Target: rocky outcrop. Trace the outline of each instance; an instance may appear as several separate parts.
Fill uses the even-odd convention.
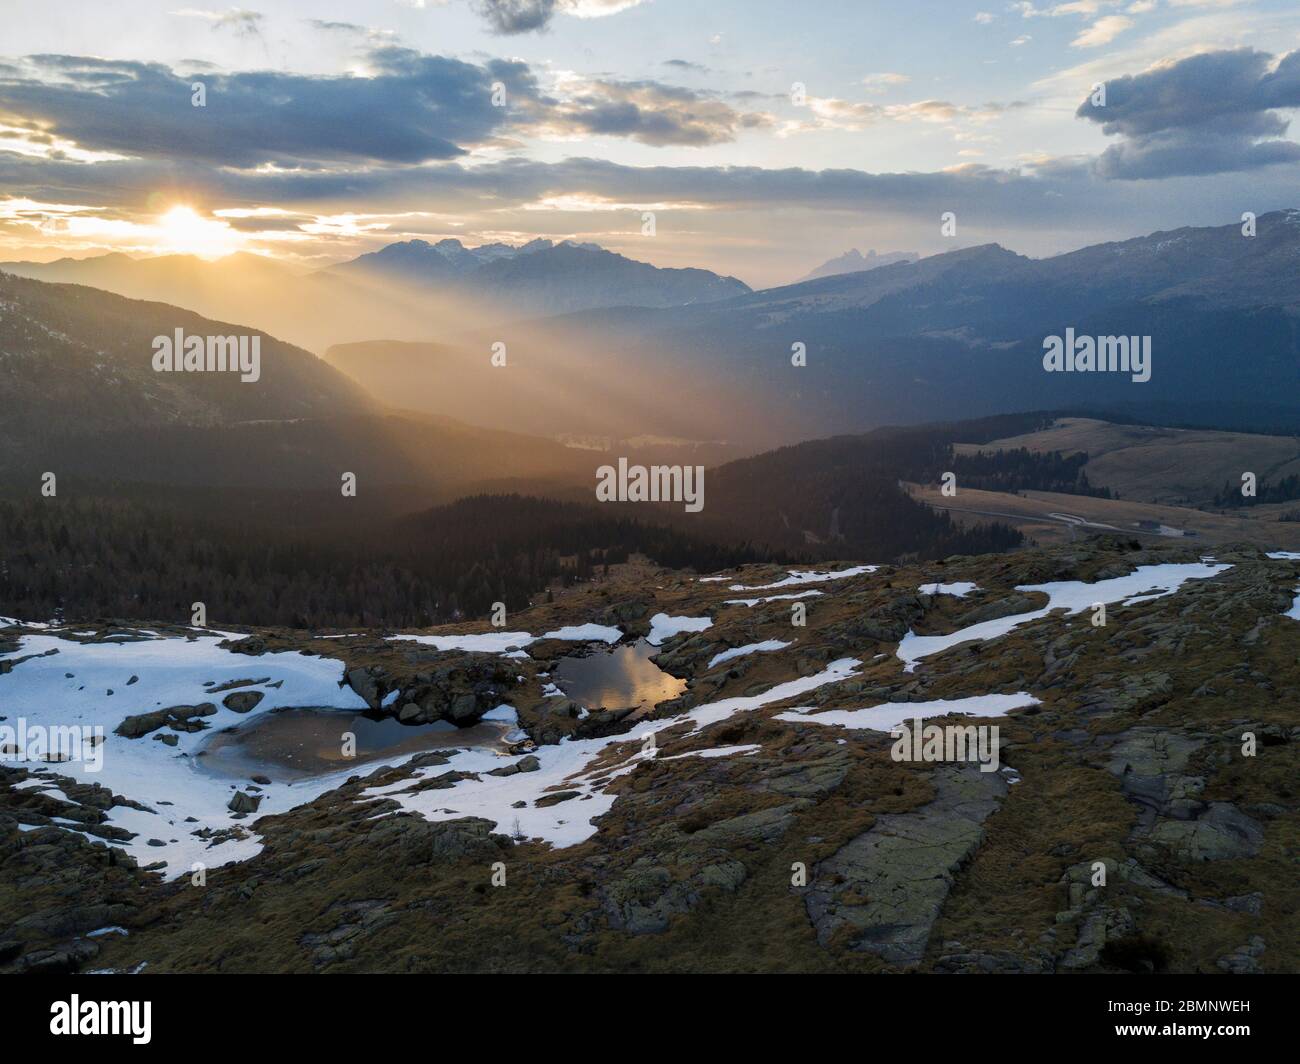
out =
[[[861,834],[816,867],[804,901],[819,942],[825,945],[841,937],[849,948],[874,953],[888,963],[904,967],[916,966],[924,955],[932,926],[953,884],[954,875],[982,841],[984,820],[997,808],[1008,787],[997,773],[981,773],[975,765],[940,765],[929,776],[936,793],[934,800],[914,812],[881,815],[871,829]]]
[[[1207,802],[1201,797],[1207,783],[1204,775],[1186,772],[1191,757],[1211,740],[1164,729],[1136,728],[1116,736],[1106,768],[1121,779],[1122,792],[1142,809],[1134,834],[1168,849],[1180,860],[1195,862],[1247,857],[1257,854],[1263,839],[1263,828],[1257,821],[1228,802]]]
[[[1194,820],[1164,820],[1150,832],[1153,840],[1167,847],[1180,859],[1194,862],[1253,857],[1258,853],[1263,840],[1263,829],[1259,823],[1228,802],[1214,802],[1197,813]]]
[[[133,739],[147,735],[165,726],[177,732],[197,732],[205,729],[208,725],[196,718],[210,716],[218,712],[213,702],[190,706],[182,705],[127,717],[115,730],[116,734]]]
[[[375,665],[348,669],[344,682],[363,698],[372,709],[392,714],[404,723],[423,724],[445,720],[462,727],[474,724],[487,712],[503,703],[515,682],[513,670],[494,657],[466,655],[461,662],[426,671],[415,672],[400,679],[394,677],[387,667]],[[400,692],[395,702],[385,703],[393,691]]]

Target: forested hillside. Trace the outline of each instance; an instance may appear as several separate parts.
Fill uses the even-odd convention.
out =
[[[356,626],[410,627],[485,616],[497,600],[516,610],[555,579],[569,584],[639,551],[663,564],[707,571],[774,557],[747,546],[716,545],[671,528],[641,523],[611,509],[513,496],[473,497],[395,521],[322,529],[276,529],[265,524],[190,518],[173,509],[148,509],[111,500],[0,502],[0,599],[6,613],[30,620],[112,618],[189,622],[192,602],[204,602],[209,623],[324,628]]]

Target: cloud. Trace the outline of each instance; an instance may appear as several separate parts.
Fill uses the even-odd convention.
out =
[[[645,0],[561,0],[560,7],[565,13],[581,18],[594,18],[612,15],[637,6]]]
[[[1111,178],[1139,179],[1251,169],[1300,159],[1300,145],[1284,138],[1290,122],[1277,111],[1300,106],[1300,51],[1290,52],[1275,63],[1273,55],[1248,48],[1202,53],[1171,63],[1162,63],[1144,72],[1106,81],[1104,107],[1094,104],[1092,96],[1077,108],[1076,116],[1101,124],[1104,134],[1123,138],[1104,152],[1096,164],[1099,173]]]
[[[907,84],[911,80],[909,76],[903,74],[890,72],[879,72],[866,75],[862,80],[862,84],[871,92],[883,92],[891,87]]]
[[[246,9],[232,8],[224,12],[196,9],[184,9],[171,12],[174,16],[203,19],[210,22],[214,30],[229,28],[241,36],[256,36],[260,34],[264,17],[261,13]]]
[[[1069,0],[1069,2],[1058,3],[1045,8],[1039,8],[1030,2],[1018,2],[1011,5],[1012,10],[1019,11],[1024,18],[1047,17],[1059,17],[1073,15],[1084,17],[1095,17],[1103,8],[1115,6],[1120,0]]]
[[[778,132],[783,135],[829,129],[859,131],[869,126],[885,122],[921,122],[944,124],[962,121],[982,123],[994,120],[1008,111],[1026,106],[1022,101],[1014,101],[1005,104],[993,102],[977,106],[962,105],[943,100],[931,99],[890,105],[845,100],[837,98],[807,97],[806,106],[812,117],[785,123]]]
[[[709,72],[709,68],[702,64],[677,58],[673,58],[664,61],[662,65],[671,67],[678,70],[701,74]]]
[[[474,0],[474,7],[488,23],[493,32],[504,35],[516,35],[546,28],[554,15],[558,0]]]
[[[592,18],[608,16],[639,5],[643,0],[472,0],[472,6],[487,22],[493,32],[503,35],[514,35],[545,30],[558,12],[581,18]]]
[[[536,93],[524,66],[496,61],[483,66],[386,47],[368,52],[376,77],[318,77],[271,72],[205,74],[207,107],[191,106],[191,81],[160,64],[64,56],[32,56],[26,60],[32,76],[0,78],[0,115],[19,115],[83,147],[145,157],[195,160],[230,167],[351,162],[414,163],[462,155],[468,145],[488,139],[507,120],[504,109],[491,106],[491,83],[500,80],[517,92]]]
[[[1031,2],[1019,2],[1011,5],[1011,9],[1020,13],[1023,18],[1056,18],[1074,16],[1094,20],[1091,25],[1078,34],[1071,43],[1071,47],[1080,48],[1098,47],[1109,43],[1135,23],[1124,15],[1114,14],[1100,15],[1103,11],[1121,6],[1125,0],[1069,0],[1040,8]],[[1154,0],[1135,0],[1124,9],[1130,14],[1142,14],[1155,8]]]
[[[535,109],[535,124],[528,127],[533,132],[551,136],[598,135],[626,137],[650,145],[702,146],[733,141],[741,130],[772,126],[774,119],[764,112],[741,112],[719,99],[703,93],[650,80],[627,82],[597,80],[564,85],[562,98]]]
[[[1071,47],[1082,48],[1097,47],[1109,43],[1134,24],[1132,19],[1121,15],[1109,15],[1099,19],[1075,38],[1071,43]]]
[[[733,141],[742,130],[768,127],[774,120],[763,112],[742,110],[710,94],[653,81],[558,79],[553,94],[544,91],[532,69],[521,61],[489,60],[479,65],[373,41],[363,61],[370,76],[314,76],[272,72],[202,73],[208,106],[191,106],[192,80],[160,64],[53,55],[26,57],[22,69],[0,70],[0,125],[24,129],[23,144],[34,145],[42,137],[66,152],[74,150],[237,168],[305,169],[365,165],[411,165],[455,158],[514,134],[559,137],[614,136],[650,145],[702,146]],[[504,86],[506,106],[493,106],[494,85]]]
[[[1112,146],[1102,155],[1097,164],[1099,173],[1106,177],[1134,180],[1170,177],[1174,175],[1200,175],[1249,170],[1271,165],[1300,162],[1300,143],[1278,139],[1253,140],[1248,136],[1235,136],[1225,132],[1205,140],[1179,132],[1170,132]]]
[[[85,204],[129,214],[148,209],[151,193],[160,188],[183,188],[195,202],[227,210],[272,205],[281,210],[311,213],[416,209],[440,211],[470,218],[562,196],[630,203],[681,203],[723,208],[788,206],[814,210],[856,210],[874,207],[930,207],[936,198],[951,201],[976,197],[985,201],[982,208],[1007,217],[1047,183],[1021,173],[970,166],[934,173],[875,174],[858,170],[767,169],[753,166],[629,166],[595,158],[572,158],[550,164],[516,157],[471,165],[456,160],[416,166],[392,166],[230,169],[184,159],[139,158],[85,165],[62,159],[42,159],[0,154],[0,192],[44,202]]]
[[[307,19],[306,22],[314,28],[322,31],[366,34],[366,27],[355,23],[315,19]]]

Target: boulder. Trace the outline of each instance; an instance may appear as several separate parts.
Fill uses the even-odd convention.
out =
[[[252,813],[256,811],[262,800],[262,796],[254,796],[241,791],[236,791],[228,803],[228,808],[234,813]]]
[[[226,696],[223,700],[223,705],[234,712],[247,713],[258,705],[264,696],[263,692],[257,691],[237,691]]]

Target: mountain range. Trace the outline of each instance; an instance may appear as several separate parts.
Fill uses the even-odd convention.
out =
[[[308,349],[321,350],[333,344],[386,337],[410,341],[445,338],[489,322],[507,323],[533,317],[620,305],[666,308],[747,294],[751,289],[740,281],[704,270],[659,268],[588,244],[535,240],[516,247],[500,243],[468,248],[455,239],[429,243],[412,239],[315,272],[293,268],[260,255],[238,253],[212,262],[186,254],[136,258],[119,253],[44,263],[0,262],[0,272],[46,281],[83,284],[130,297],[171,303],[214,318],[252,323]]]
[[[395,243],[327,270],[330,275],[374,281],[436,286],[439,291],[462,291],[473,299],[486,301],[514,318],[562,313],[609,306],[673,307],[742,295],[752,291],[743,282],[699,269],[663,269],[613,253],[594,244],[538,239],[517,247],[499,243],[467,248],[458,240],[448,239],[431,244],[421,239]]]
[[[673,311],[615,308],[567,316],[567,329],[631,337],[629,356],[654,362],[666,373],[691,373],[703,366],[729,380],[728,405],[765,412],[750,422],[750,433],[771,442],[854,431],[874,425],[981,416],[998,412],[1085,407],[1228,427],[1285,429],[1300,425],[1300,397],[1276,383],[1295,379],[1300,353],[1300,211],[1285,210],[1258,217],[1256,237],[1244,236],[1239,226],[1188,228],[1099,245],[1044,259],[1031,259],[995,245],[978,246],[866,271],[829,277]],[[1151,337],[1152,378],[1139,384],[1129,374],[1045,372],[1044,339],[1071,330],[1082,335]],[[795,344],[804,346],[807,366],[791,365]]]

